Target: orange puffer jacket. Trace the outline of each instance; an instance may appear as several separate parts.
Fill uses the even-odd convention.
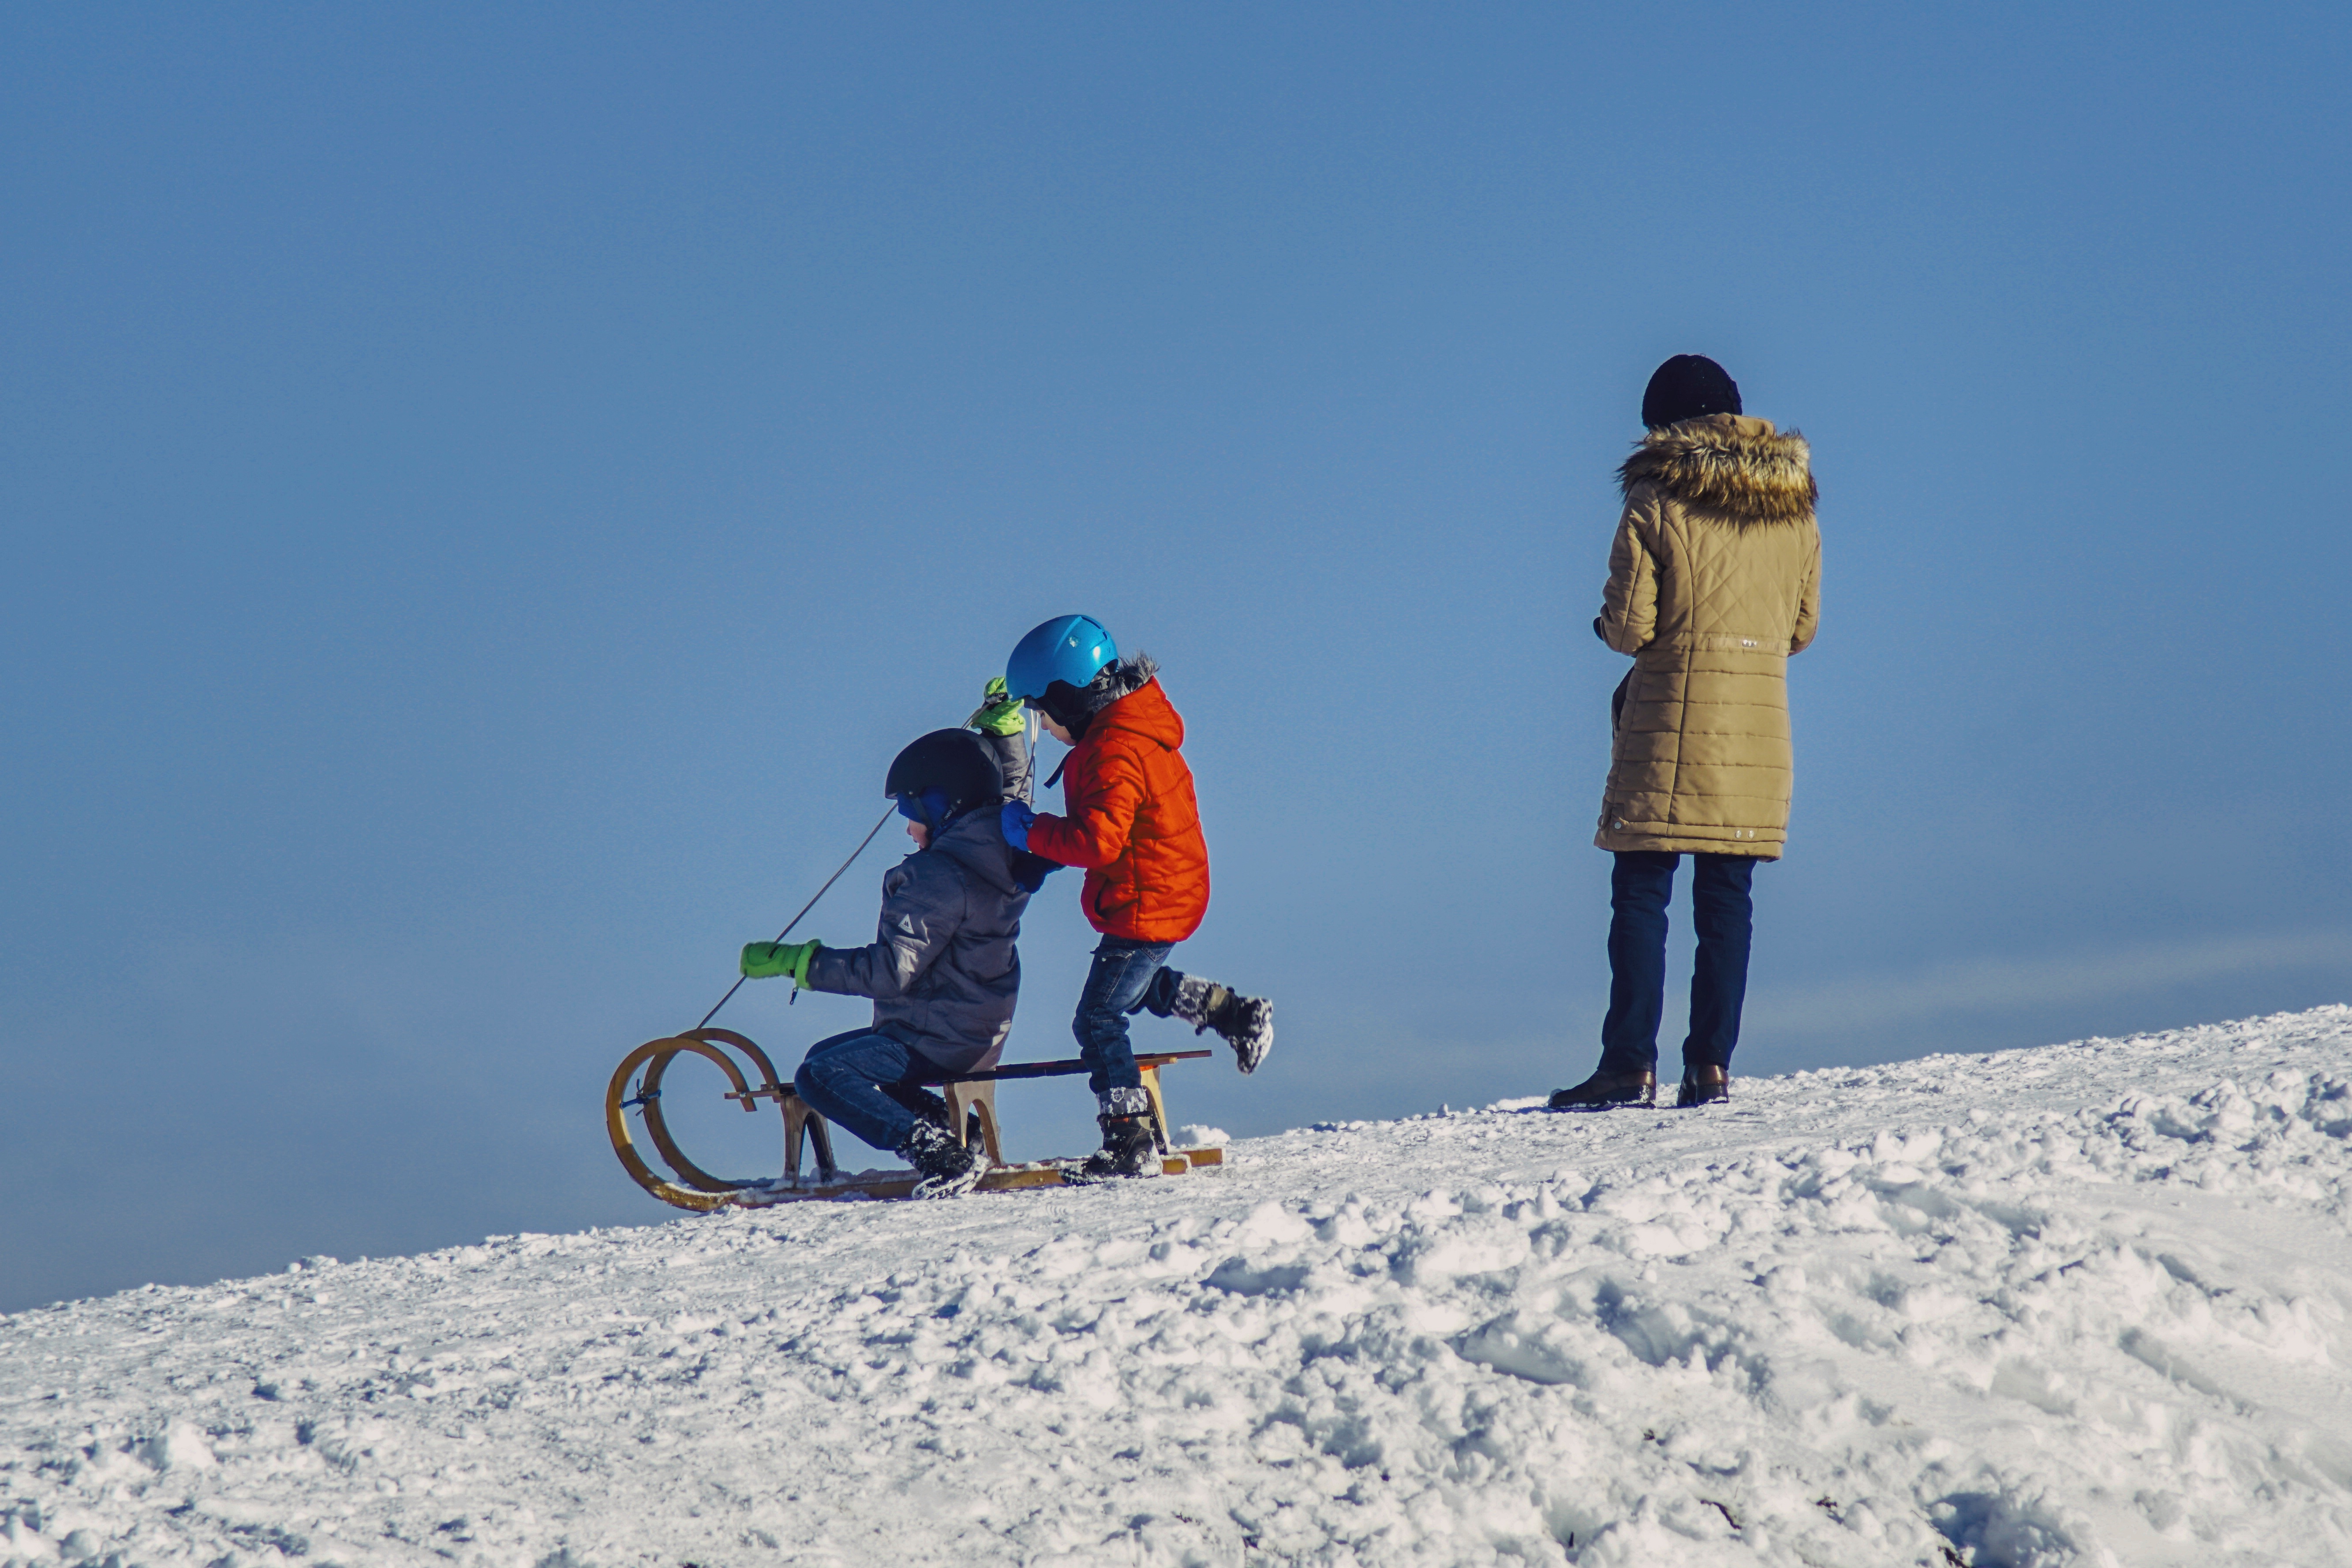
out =
[[[1210,901],[1209,864],[1191,773],[1179,750],[1185,733],[1181,719],[1154,679],[1100,709],[1065,763],[1065,816],[1038,814],[1027,833],[1030,852],[1059,863],[1086,868],[1082,902],[1090,924],[1108,936],[1153,942],[1181,942],[1198,930]]]

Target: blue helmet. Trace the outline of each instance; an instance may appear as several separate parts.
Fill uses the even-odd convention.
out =
[[[1057,617],[1034,628],[1021,640],[1007,661],[1006,678],[1009,695],[1024,698],[1042,698],[1055,680],[1083,691],[1104,667],[1118,658],[1118,647],[1108,630],[1091,617],[1073,614]]]

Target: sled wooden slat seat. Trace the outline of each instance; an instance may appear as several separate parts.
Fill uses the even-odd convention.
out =
[[[761,1047],[730,1030],[705,1028],[646,1042],[625,1056],[609,1082],[606,1106],[607,1133],[625,1168],[646,1191],[676,1207],[701,1211],[741,1202],[756,1205],[803,1199],[908,1197],[917,1180],[910,1172],[846,1178],[838,1172],[828,1125],[776,1071]],[[669,1063],[681,1053],[699,1056],[717,1063],[730,1082],[723,1096],[751,1113],[762,1099],[779,1104],[784,1131],[784,1170],[781,1181],[744,1182],[718,1177],[699,1168],[677,1145],[661,1112],[662,1082]],[[980,1190],[1006,1190],[1063,1185],[1060,1167],[1051,1161],[1011,1166],[1004,1161],[995,1101],[996,1085],[1006,1081],[1078,1075],[1089,1070],[1078,1060],[1004,1064],[979,1073],[930,1073],[910,1082],[940,1090],[948,1103],[950,1125],[961,1142],[969,1143],[976,1127],[992,1167],[980,1183]],[[1221,1148],[1178,1149],[1171,1134],[1159,1072],[1176,1061],[1211,1057],[1211,1051],[1139,1054],[1135,1059],[1150,1104],[1154,1134],[1168,1176],[1222,1163]],[[642,1113],[647,1136],[679,1180],[665,1180],[639,1153],[627,1124],[631,1108]],[[747,1058],[758,1074],[754,1083],[719,1047],[730,1047]],[[810,1181],[802,1180],[802,1154],[813,1145],[818,1168]],[[634,1096],[629,1093],[630,1075],[643,1069]]]

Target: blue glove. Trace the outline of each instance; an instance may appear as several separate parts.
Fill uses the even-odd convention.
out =
[[[1016,800],[1006,801],[1002,807],[1000,816],[1002,833],[1008,844],[1016,851],[1026,852],[1028,832],[1037,815],[1028,804]]]

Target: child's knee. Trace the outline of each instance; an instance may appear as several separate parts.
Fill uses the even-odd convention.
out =
[[[1125,1012],[1116,1008],[1098,1006],[1081,1007],[1073,1019],[1072,1031],[1081,1047],[1086,1048],[1102,1042],[1124,1040],[1128,1032]]]
[[[804,1101],[814,1102],[823,1092],[825,1081],[817,1058],[812,1057],[803,1061],[793,1074],[793,1084],[796,1093]]]

